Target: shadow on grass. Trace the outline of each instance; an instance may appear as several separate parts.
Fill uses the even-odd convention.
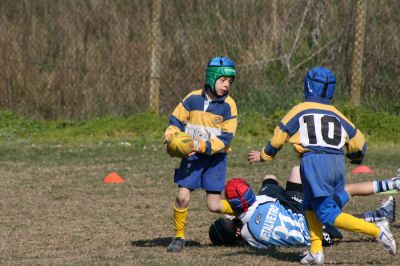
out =
[[[372,238],[361,238],[359,239],[349,239],[345,240],[345,239],[340,240],[340,242],[345,243],[367,243],[376,242],[378,241]]]
[[[260,256],[258,255],[267,256],[281,261],[294,262],[299,262],[300,258],[302,257],[300,252],[296,251],[297,252],[290,252],[279,250],[279,248],[271,247],[272,248],[264,249],[252,249],[252,248],[245,250],[229,254],[225,254],[222,256],[228,256],[249,255],[255,255]]]
[[[166,237],[162,238],[156,238],[152,239],[140,240],[132,241],[131,244],[132,246],[137,247],[155,247],[159,246],[163,247],[167,247],[168,245],[172,240],[172,238],[170,237]],[[186,240],[185,244],[186,248],[188,246],[197,247],[202,246],[199,242],[190,240]]]

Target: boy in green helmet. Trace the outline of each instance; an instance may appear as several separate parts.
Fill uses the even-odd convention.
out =
[[[177,106],[169,118],[169,124],[164,135],[164,143],[168,142],[169,137],[173,134],[180,131],[188,133],[194,140],[194,149],[192,154],[182,160],[179,168],[175,170],[174,182],[178,185],[179,189],[174,208],[174,218],[175,236],[167,248],[167,252],[178,252],[183,249],[185,242],[184,230],[188,213],[188,208],[191,192],[196,189],[206,189],[207,208],[212,212],[229,214],[234,212],[226,200],[221,200],[221,192],[224,188],[226,175],[227,153],[230,149],[230,144],[237,128],[237,110],[235,101],[228,94],[236,75],[236,68],[233,61],[225,57],[214,57],[209,62],[206,69],[206,78],[204,89],[192,91]]]

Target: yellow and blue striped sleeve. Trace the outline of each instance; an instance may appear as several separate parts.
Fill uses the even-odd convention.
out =
[[[300,105],[297,105],[290,110],[284,117],[275,129],[273,136],[267,144],[261,151],[261,158],[265,161],[269,161],[273,160],[275,156],[282,147],[283,145],[289,138],[294,132],[291,132],[287,125],[291,122],[298,120],[294,119],[301,109]]]
[[[366,145],[365,138],[363,134],[360,130],[356,129],[356,131],[353,137],[351,139],[349,135],[349,139],[346,145],[347,150],[346,157],[348,157],[351,161],[351,163],[357,164],[361,164],[365,155],[367,150]]]
[[[355,127],[355,125],[346,117],[342,113],[335,109],[335,113],[337,113],[343,120],[342,124],[347,132],[346,145],[345,145],[347,150],[346,157],[350,159],[352,164],[361,164],[365,155],[367,150],[365,137],[361,131]]]
[[[185,131],[185,125],[187,124],[189,117],[189,111],[185,105],[187,105],[186,100],[194,93],[190,93],[180,102],[169,117],[169,121],[168,126],[164,134],[164,136],[168,139],[170,135],[176,132],[183,131]]]
[[[285,132],[279,125],[275,128],[273,137],[271,139],[263,149],[262,148],[261,154],[261,158],[265,161],[269,161],[273,160],[275,156],[282,147],[285,142],[288,138],[288,134],[289,133]]]

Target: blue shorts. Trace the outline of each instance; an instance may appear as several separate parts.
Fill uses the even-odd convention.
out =
[[[190,189],[198,189],[202,188],[208,191],[219,192],[223,191],[224,189],[226,175],[227,155],[226,153],[216,153],[218,154],[210,155],[196,154],[188,158],[183,158],[181,162],[180,167],[175,170],[174,182],[180,186]]]
[[[335,194],[342,195],[345,191],[345,168],[344,159],[342,154],[332,154],[314,153],[310,152],[303,155],[300,164],[300,171],[304,194],[303,209],[310,209],[310,201],[316,198],[334,196]]]

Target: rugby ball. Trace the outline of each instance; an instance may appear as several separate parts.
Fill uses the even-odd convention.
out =
[[[194,144],[193,140],[190,135],[184,132],[177,132],[173,134],[172,134],[168,141],[167,147],[167,151],[170,156],[175,157],[182,158],[186,157],[191,153],[192,153],[194,148]]]

